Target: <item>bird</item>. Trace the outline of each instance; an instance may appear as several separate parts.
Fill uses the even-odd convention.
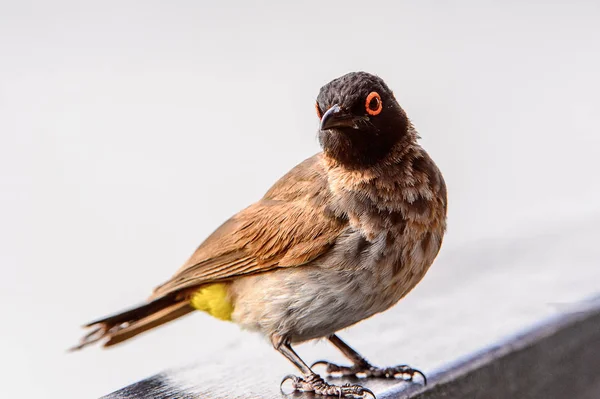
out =
[[[260,333],[301,372],[301,376],[289,375],[282,382],[291,382],[293,389],[325,396],[348,397],[376,397],[370,390],[359,385],[333,385],[312,370],[318,365],[324,365],[328,374],[351,376],[412,379],[423,372],[408,366],[376,367],[337,336],[339,331],[392,307],[420,282],[438,255],[446,229],[447,213],[447,189],[442,173],[418,141],[419,135],[392,91],[380,77],[366,72],[350,72],[327,83],[319,91],[315,105],[319,125],[317,133],[321,151],[298,164],[273,185],[262,198],[228,219],[210,235],[172,277],[153,291],[149,299],[142,305],[84,325],[89,331],[73,349],[80,349],[94,343],[111,346],[197,310],[206,312],[220,320],[235,322],[243,329]],[[348,367],[321,360],[310,366],[294,351],[295,344],[325,338],[353,363]]]

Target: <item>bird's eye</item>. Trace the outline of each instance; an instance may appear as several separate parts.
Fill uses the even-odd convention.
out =
[[[380,95],[376,92],[372,92],[367,96],[366,101],[366,112],[370,115],[375,116],[379,114],[382,110],[382,101]]]
[[[315,107],[318,118],[321,119],[322,117],[322,113],[319,106],[318,102],[315,102]]]

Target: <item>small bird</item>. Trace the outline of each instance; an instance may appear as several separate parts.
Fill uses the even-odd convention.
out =
[[[196,310],[204,311],[219,319],[233,322],[248,330],[259,332],[270,340],[274,348],[294,364],[303,375],[286,377],[282,382],[291,381],[294,390],[313,392],[318,395],[342,397],[374,397],[373,393],[359,385],[331,385],[315,373],[295,352],[291,345],[325,337],[353,363],[349,367],[322,361],[316,363],[326,366],[327,373],[355,376],[412,379],[419,371],[406,365],[386,368],[375,367],[337,336],[337,332],[393,306],[422,279],[438,254],[446,228],[447,192],[441,172],[417,141],[419,136],[392,92],[380,77],[364,72],[353,72],[337,78],[321,88],[315,104],[319,123],[318,136],[322,151],[300,163],[275,183],[261,199],[230,218],[205,240],[172,278],[156,288],[145,305],[85,325],[91,330],[73,350],[100,341],[109,347]]]

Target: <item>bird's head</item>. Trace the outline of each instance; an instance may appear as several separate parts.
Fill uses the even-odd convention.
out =
[[[380,77],[364,72],[351,72],[332,81],[321,88],[316,103],[317,114],[320,119],[319,140],[325,153],[346,167],[353,169],[369,167],[386,157],[395,145],[407,136],[410,123],[404,112],[396,100],[392,92]]]

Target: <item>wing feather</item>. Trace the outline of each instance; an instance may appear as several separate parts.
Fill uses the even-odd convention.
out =
[[[275,268],[300,266],[317,258],[329,249],[347,225],[347,220],[336,217],[327,210],[331,194],[328,188],[326,172],[322,162],[321,154],[317,154],[298,165],[276,183],[261,200],[240,212],[227,221],[202,243],[190,258],[171,279],[157,288],[152,295],[153,299],[208,283],[226,280],[245,275],[264,272]]]

